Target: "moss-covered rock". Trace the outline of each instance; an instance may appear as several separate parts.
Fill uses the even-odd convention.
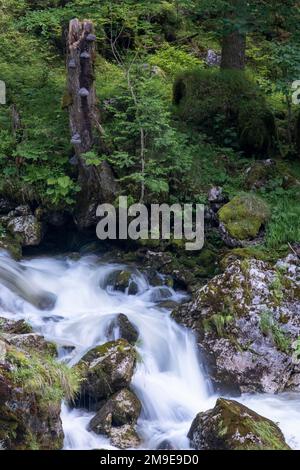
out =
[[[201,450],[290,450],[279,427],[270,420],[261,416],[238,402],[231,400],[219,398],[214,409],[201,413],[199,413],[193,422],[188,435],[194,448]]]
[[[136,363],[136,353],[134,348],[124,339],[120,339],[106,343],[93,349],[86,354],[76,366],[84,380],[82,383],[79,397],[77,403],[88,408],[92,408],[102,400],[108,397],[119,390],[128,387],[131,381],[134,371]]]
[[[140,402],[133,392],[127,389],[122,389],[111,397],[96,414],[89,424],[89,430],[99,434],[105,434],[112,438],[112,443],[122,448],[133,447],[139,443],[139,438],[137,442],[132,442],[132,437],[136,438],[138,437],[135,431],[135,426],[141,411],[141,404]],[[118,442],[116,442],[116,436],[118,436]],[[129,440],[130,435],[131,436],[130,443]],[[124,426],[126,426],[126,433]]]
[[[270,212],[267,204],[260,198],[253,194],[248,193],[236,196],[228,203],[221,208],[218,213],[220,221],[224,226],[230,236],[238,240],[254,239],[258,234],[261,228],[267,221],[270,215]]]
[[[300,365],[294,362],[292,345],[300,335],[300,291],[299,287],[300,273],[299,259],[294,255],[289,255],[285,260],[281,260],[274,266],[261,260],[249,259],[237,260],[228,265],[223,274],[215,277],[195,293],[191,302],[179,306],[172,314],[174,319],[195,330],[198,335],[200,347],[207,362],[207,370],[217,390],[239,393],[248,392],[265,392],[274,393],[298,387],[297,377]]]
[[[57,450],[62,449],[64,436],[60,416],[62,398],[72,399],[78,388],[79,377],[76,372],[59,363],[45,351],[38,353],[27,345],[26,349],[14,346],[8,339],[7,335],[0,340],[0,441],[5,449],[18,450]]]

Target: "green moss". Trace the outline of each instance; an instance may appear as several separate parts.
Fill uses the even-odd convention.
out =
[[[261,313],[260,320],[260,328],[263,334],[272,338],[277,349],[282,352],[289,354],[291,349],[291,343],[289,338],[286,333],[282,329],[278,323],[274,318],[273,313],[269,311],[265,311]]]
[[[221,208],[218,213],[220,221],[224,224],[227,230],[231,236],[239,240],[243,240],[255,238],[263,224],[265,224],[269,218],[270,214],[268,206],[262,199],[251,193],[243,194],[236,196],[228,203]]]
[[[64,397],[68,400],[72,400],[78,391],[79,387],[80,378],[77,371],[68,367],[62,363],[58,363],[51,355],[39,356],[32,353],[29,355],[14,348],[9,348],[6,357],[8,361],[13,367],[9,373],[9,377],[16,386],[21,387],[25,393],[33,393],[41,398],[39,400],[45,404],[60,402]]]
[[[217,433],[222,443],[225,443],[225,447],[234,450],[288,450],[289,448],[285,442],[284,437],[278,427],[271,421],[261,416],[237,402],[221,398],[217,402],[216,406],[218,413]]]
[[[261,439],[261,444],[251,446],[250,450],[288,450],[288,446],[283,444],[282,436],[279,436],[278,433],[274,432],[274,424],[270,422],[266,421],[251,421],[249,420],[247,424],[249,425],[249,429],[256,435]]]

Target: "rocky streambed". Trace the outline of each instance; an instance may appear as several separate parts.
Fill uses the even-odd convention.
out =
[[[122,254],[41,256],[16,262],[3,253],[0,258],[1,272],[0,439],[3,448],[80,449],[116,448],[187,449],[191,446],[198,449],[277,449],[300,448],[299,345],[300,330],[299,293],[299,260],[292,254],[272,265],[260,260],[228,259],[223,273],[198,286],[194,284],[189,295],[183,289],[188,273],[178,272],[178,265],[168,261],[168,254],[146,249],[136,254],[134,263]],[[30,287],[29,295],[24,295],[24,285]]]

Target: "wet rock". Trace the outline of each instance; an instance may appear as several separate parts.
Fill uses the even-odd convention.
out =
[[[277,425],[270,420],[261,416],[243,405],[235,401],[222,398],[217,401],[215,408],[206,412],[199,413],[193,422],[190,430],[188,436],[193,447],[198,450],[290,450],[289,446],[285,443],[284,437]]]
[[[34,215],[20,215],[22,216],[13,217],[9,222],[7,226],[8,230],[15,236],[18,236],[20,240],[22,246],[35,246],[39,245],[42,239],[43,235],[43,228],[42,223],[38,221]]]
[[[163,441],[158,445],[157,450],[174,450],[176,449],[170,441],[166,440]]]
[[[64,317],[63,316],[55,315],[49,315],[51,316],[47,316],[43,317],[43,321],[47,323],[49,322],[58,323],[63,320],[64,320]]]
[[[107,285],[113,287],[114,290],[122,292],[128,292],[128,295],[136,295],[138,292],[138,287],[136,283],[132,278],[132,272],[128,270],[121,270],[119,271],[114,271],[109,277],[107,281]]]
[[[267,221],[270,214],[267,204],[260,198],[252,194],[244,194],[239,196],[235,196],[230,202],[226,204],[219,210],[218,214],[222,230],[224,241],[228,243],[225,236],[224,231],[233,239],[240,241],[253,239],[258,235],[260,230]]]
[[[99,434],[105,434],[110,436],[112,428],[120,427],[126,425],[134,426],[136,424],[141,411],[141,404],[140,402],[134,393],[127,389],[122,389],[111,397],[101,408],[89,424],[89,430]]]
[[[136,363],[136,353],[133,347],[124,339],[120,339],[116,341],[112,341],[97,347],[88,352],[81,360],[77,366],[83,378],[79,400],[79,405],[90,407],[120,390],[129,386],[133,375]]]
[[[259,392],[276,393],[289,389],[290,379],[297,371],[292,345],[300,335],[300,312],[299,258],[290,254],[286,259],[282,260],[274,267],[260,260],[238,260],[229,265],[223,274],[215,277],[205,286],[196,292],[191,302],[179,306],[172,314],[173,318],[189,327],[193,328],[198,334],[199,344],[207,363],[209,375],[218,390],[240,393],[247,392]]]
[[[131,344],[135,344],[139,336],[139,332],[137,328],[130,322],[127,316],[123,314],[119,314],[112,322],[109,327],[107,332],[108,338],[116,339],[122,338],[126,340]]]
[[[158,287],[154,288],[151,294],[151,301],[154,302],[158,302],[166,300],[172,298],[172,293],[168,287]]]

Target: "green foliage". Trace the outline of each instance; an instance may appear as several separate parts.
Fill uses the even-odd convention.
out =
[[[108,116],[105,125],[107,133],[106,140],[114,148],[108,159],[116,171],[121,182],[126,184],[131,193],[137,197],[139,184],[144,181],[147,191],[147,199],[153,198],[160,194],[168,194],[172,185],[191,167],[192,157],[187,141],[187,136],[180,132],[173,126],[169,107],[167,89],[163,85],[163,79],[153,74],[140,63],[135,65],[132,71],[131,80],[135,95],[133,99],[131,87],[124,81],[120,87],[117,95],[105,105],[105,110]],[[143,142],[145,159],[145,171],[142,175],[141,166],[141,128],[145,137]]]
[[[275,191],[265,196],[271,205],[271,220],[267,226],[266,241],[267,248],[278,249],[289,243],[300,242],[300,193],[297,187],[288,191],[278,187]]]
[[[224,312],[221,313],[212,315],[210,318],[204,320],[203,322],[204,330],[207,331],[211,331],[212,326],[216,331],[218,336],[221,338],[225,336],[225,329],[233,320],[233,316]]]
[[[241,148],[248,152],[263,152],[272,149],[275,132],[274,121],[271,111],[268,107],[258,87],[243,72],[231,71],[221,71],[196,69],[179,75],[175,81],[174,90],[174,100],[178,107],[178,113],[180,117],[214,138],[220,144],[235,148]]]
[[[176,75],[190,69],[193,69],[202,65],[203,65],[203,61],[197,58],[189,53],[184,49],[179,47],[172,46],[168,43],[164,43],[161,48],[157,51],[155,55],[149,57],[149,64],[153,66],[157,66],[163,70],[167,74],[168,78],[174,79]]]

